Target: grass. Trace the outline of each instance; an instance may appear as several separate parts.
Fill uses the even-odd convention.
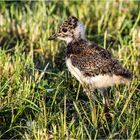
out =
[[[99,139],[103,138],[112,139],[140,139],[140,52],[140,1],[127,1],[123,0],[115,1],[92,1],[88,0],[86,1],[42,1],[38,2],[28,1],[14,1],[12,2],[0,1],[0,139],[71,139]],[[50,42],[47,39],[69,15],[76,15],[87,27],[86,31],[88,39],[111,51],[120,61],[124,66],[132,71],[133,75],[133,79],[130,86],[120,86],[109,88],[109,96],[111,103],[110,114],[111,112],[111,117],[107,118],[104,113],[102,102],[102,98],[99,94],[96,106],[96,118],[93,114],[93,110],[91,110],[91,103],[83,92],[81,85],[77,82],[75,78],[70,75],[65,65],[65,56],[66,44],[61,41]]]

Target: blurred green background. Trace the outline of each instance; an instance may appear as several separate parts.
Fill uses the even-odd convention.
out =
[[[95,139],[100,138],[115,139],[136,139],[140,138],[140,52],[140,1],[118,0],[101,0],[65,1],[5,1],[1,0],[0,3],[0,139],[57,139]],[[83,92],[81,85],[77,82],[75,78],[70,75],[65,65],[65,56],[66,46],[65,42],[57,40],[53,42],[48,41],[48,37],[59,28],[62,23],[70,15],[74,15],[82,22],[85,24],[86,28],[87,39],[88,39],[111,51],[120,61],[124,66],[132,71],[133,75],[133,79],[130,87],[122,86],[113,87],[109,89],[109,96],[111,103],[110,113],[111,117],[107,118],[104,112],[102,101],[102,97],[96,92],[99,101],[96,105],[97,111],[97,117],[93,116],[93,112],[90,107],[91,103]]]

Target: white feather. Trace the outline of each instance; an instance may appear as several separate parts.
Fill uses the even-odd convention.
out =
[[[105,88],[111,86],[115,84],[118,84],[126,82],[126,80],[125,82],[123,78],[122,80],[120,76],[112,75],[105,74],[107,75],[101,75],[101,74],[94,77],[85,77],[81,71],[77,68],[72,65],[71,60],[69,57],[67,60],[66,58],[66,64],[68,68],[72,75],[74,75],[81,84],[84,85],[84,84],[92,86],[93,89],[98,88]]]
[[[58,37],[60,36],[56,37],[61,40],[63,40],[67,42],[67,44],[71,42],[73,39],[72,37]]]
[[[80,38],[85,39],[85,27],[80,21],[79,23],[78,21],[77,26],[75,29],[74,33],[76,38]]]

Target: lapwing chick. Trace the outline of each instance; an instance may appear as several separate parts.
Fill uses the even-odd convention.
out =
[[[132,75],[129,70],[125,69],[119,62],[112,54],[112,53],[107,50],[100,47],[94,43],[91,42],[86,39],[85,32],[85,28],[83,24],[75,17],[71,16],[60,26],[59,31],[49,37],[49,40],[53,40],[56,38],[66,41],[67,45],[66,60],[66,64],[70,72],[81,84],[89,97],[92,97],[94,94],[94,90],[97,89],[101,91],[102,91],[103,98],[104,100],[104,104],[109,107],[109,102],[106,91],[107,88],[116,84],[118,85],[121,84],[129,84],[131,80],[132,76]]]

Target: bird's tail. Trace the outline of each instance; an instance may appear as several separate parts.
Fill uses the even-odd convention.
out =
[[[132,74],[129,70],[122,67],[121,67],[117,69],[116,70],[116,75],[119,75],[121,78],[123,84],[129,85],[132,79]]]

